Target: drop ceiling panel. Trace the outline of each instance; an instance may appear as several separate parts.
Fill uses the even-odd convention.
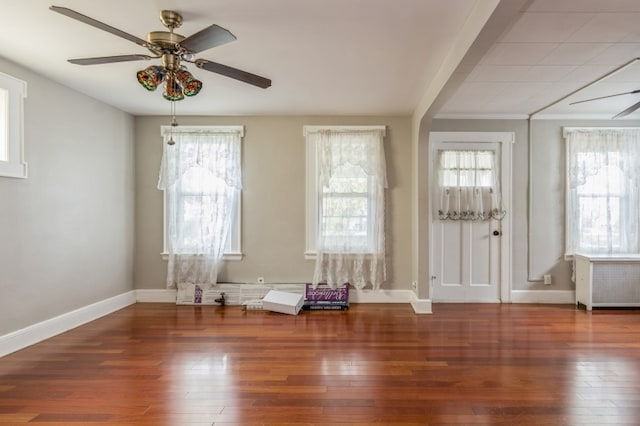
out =
[[[586,13],[527,13],[522,16],[508,33],[504,37],[500,42],[515,43],[553,43],[567,40],[575,33],[596,17],[596,14]]]
[[[480,64],[487,65],[535,65],[541,63],[542,60],[550,55],[559,45],[559,43],[496,43],[490,50],[485,57],[481,59]]]
[[[577,43],[609,43],[636,42],[640,41],[639,23],[640,13],[603,13],[596,16],[585,25],[573,34],[567,41]]]

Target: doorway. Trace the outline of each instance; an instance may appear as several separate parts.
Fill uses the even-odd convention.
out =
[[[431,191],[430,198],[432,219],[431,223],[430,272],[431,270],[430,293],[433,302],[478,302],[497,303],[510,301],[511,205],[511,146],[514,140],[514,134],[509,132],[431,132],[430,137],[430,160]],[[436,213],[436,194],[440,193],[437,175],[438,161],[442,155],[453,152],[463,152],[470,155],[481,153],[492,158],[492,168],[500,194],[500,211],[487,217],[466,218],[461,215],[444,215]]]

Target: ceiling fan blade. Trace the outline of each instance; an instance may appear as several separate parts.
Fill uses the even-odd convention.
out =
[[[229,31],[219,26],[214,24],[186,38],[179,43],[180,46],[193,53],[196,53],[236,40],[236,37]]]
[[[68,62],[78,65],[91,65],[112,63],[142,60],[148,60],[156,58],[147,55],[137,54],[132,54],[130,55],[109,56],[105,57],[82,58],[76,59],[69,59]]]
[[[202,59],[195,60],[195,65],[199,68],[232,78],[261,88],[267,88],[271,86],[271,80],[260,76],[237,69],[221,64]]]
[[[51,10],[102,30],[123,38],[126,39],[143,47],[148,47],[148,43],[144,40],[120,30],[70,9],[63,7],[55,6],[51,6],[50,9]]]
[[[640,89],[633,91],[615,94],[599,97],[583,100],[570,103],[570,105],[572,105],[597,100],[624,95],[640,93]]]
[[[627,116],[628,115],[640,108],[640,102],[637,102],[637,103],[626,109],[613,117],[611,118],[614,119],[615,119]]]

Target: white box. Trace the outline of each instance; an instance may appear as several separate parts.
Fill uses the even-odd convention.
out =
[[[297,315],[302,307],[304,302],[304,296],[301,294],[292,293],[274,290],[270,290],[264,297],[262,301],[263,309],[286,314]]]

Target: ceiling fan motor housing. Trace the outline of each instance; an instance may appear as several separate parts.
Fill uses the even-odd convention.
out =
[[[162,31],[154,31],[148,33],[147,38],[147,42],[151,45],[150,50],[156,54],[169,53],[177,53],[178,48],[177,46],[185,37],[181,35],[172,32]],[[160,50],[157,52],[153,51],[155,50]]]
[[[181,26],[183,22],[182,16],[177,12],[170,10],[162,10],[160,13],[160,19],[163,25],[172,30]]]

